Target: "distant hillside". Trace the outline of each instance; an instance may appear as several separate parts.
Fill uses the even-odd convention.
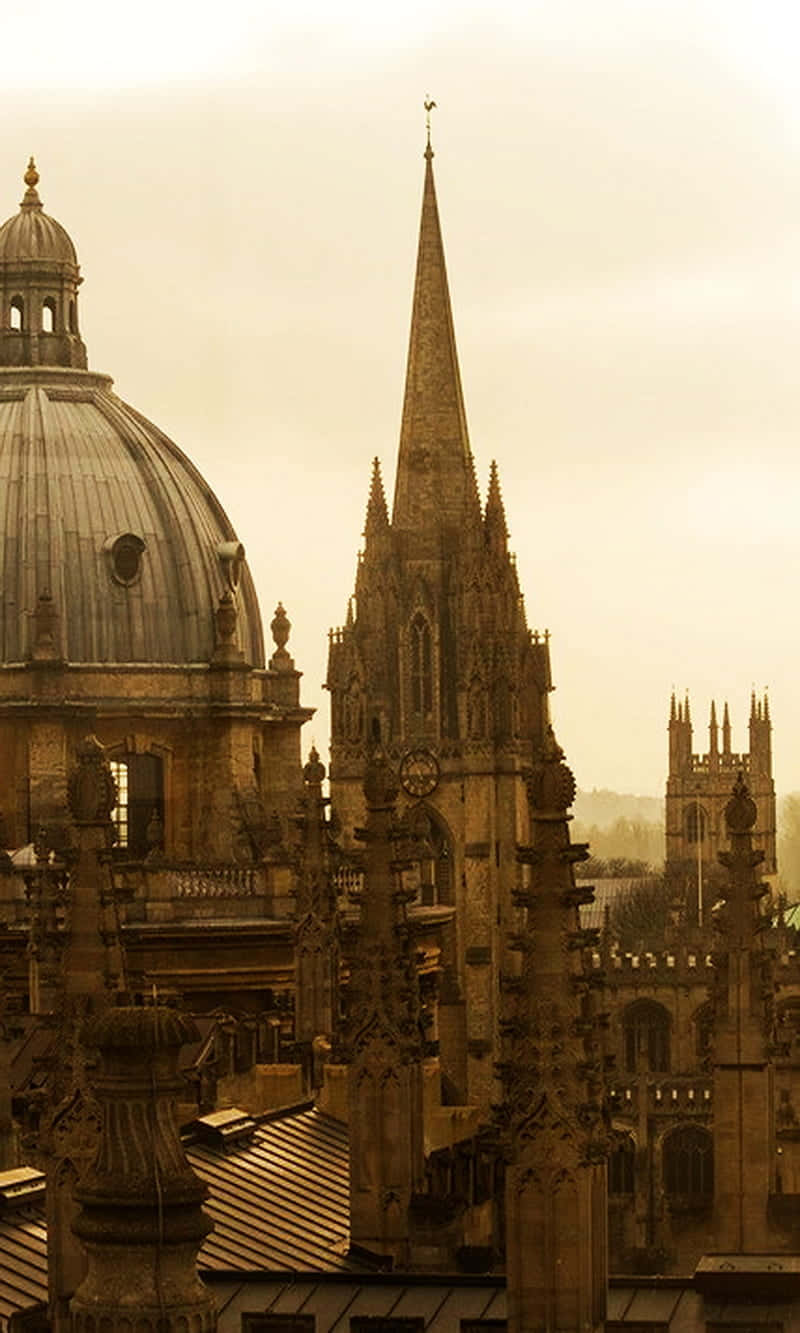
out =
[[[574,818],[584,825],[605,829],[615,824],[620,819],[663,826],[664,820],[664,802],[662,798],[619,793],[606,789],[594,789],[589,792],[578,790],[573,806]]]
[[[662,867],[664,858],[664,802],[660,798],[622,794],[605,789],[595,789],[590,792],[578,791],[573,807],[575,817],[571,832],[574,842],[589,842],[592,859],[604,865],[592,869],[592,875],[634,873],[632,862],[644,863],[654,870]],[[619,868],[619,861],[630,863],[625,871]]]

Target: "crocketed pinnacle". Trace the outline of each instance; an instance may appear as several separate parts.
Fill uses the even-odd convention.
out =
[[[376,456],[373,461],[372,475],[364,531],[364,536],[367,541],[374,534],[387,530],[389,524],[387,507],[381,473],[379,460]]]
[[[490,544],[505,547],[508,535],[505,513],[496,461],[492,459],[485,514],[485,528]]]
[[[480,524],[480,504],[471,469],[471,458],[432,166],[433,152],[429,145],[425,152],[425,175],[403,412],[392,522],[399,529],[434,532],[444,527],[458,527],[469,521]]]

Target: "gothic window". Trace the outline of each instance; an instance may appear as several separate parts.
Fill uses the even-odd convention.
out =
[[[626,1010],[623,1019],[624,1064],[626,1072],[667,1072],[670,1067],[670,1022],[668,1013],[661,1005],[649,1000],[633,1002]]]
[[[141,859],[156,846],[163,844],[164,797],[163,786],[163,760],[154,754],[123,753],[110,758],[111,771],[117,785],[118,802],[111,816],[116,833],[116,848],[121,855],[135,859]]]
[[[699,1008],[694,1017],[695,1037],[695,1049],[698,1060],[705,1060],[711,1053],[713,1033],[713,1012],[710,1004],[704,1004]]]
[[[22,330],[24,325],[24,304],[21,297],[14,297],[10,304],[10,327],[15,330]]]
[[[621,1196],[633,1195],[634,1191],[635,1146],[630,1135],[626,1134],[619,1139],[614,1146],[609,1156],[608,1163],[608,1190],[610,1195]]]
[[[467,705],[467,734],[470,739],[481,739],[485,737],[486,731],[486,694],[481,679],[475,674],[470,683]]]
[[[713,1145],[711,1135],[706,1129],[693,1125],[679,1128],[671,1132],[664,1141],[663,1156],[664,1190],[669,1197],[697,1198],[713,1196]]]
[[[41,326],[43,332],[53,332],[55,328],[55,320],[56,308],[54,298],[46,298],[43,303],[42,308],[42,319]]]
[[[424,616],[419,612],[412,621],[410,628],[411,688],[412,713],[418,717],[429,717],[433,710],[433,669],[432,640],[430,627]]]
[[[363,730],[363,701],[361,685],[358,677],[354,675],[350,679],[344,701],[344,726],[346,738],[351,741],[357,741],[362,738]]]
[[[494,696],[495,732],[498,739],[508,739],[513,735],[514,727],[514,705],[513,694],[509,681],[502,677],[497,683]]]
[[[687,807],[685,814],[686,837],[688,843],[696,845],[698,841],[703,842],[707,835],[707,816],[705,810],[695,802]]]

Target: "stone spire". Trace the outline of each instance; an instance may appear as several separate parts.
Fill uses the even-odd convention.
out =
[[[715,701],[712,699],[710,708],[709,731],[709,755],[715,759],[718,755],[718,725],[717,721]]]
[[[433,153],[429,141],[425,151],[425,175],[403,412],[392,520],[394,528],[429,533],[461,527],[465,521],[480,524],[480,504],[474,477],[460,377],[432,165]]]
[[[424,1175],[422,1078],[423,1052],[418,981],[406,914],[406,896],[398,870],[395,843],[400,834],[394,816],[398,785],[382,751],[373,751],[365,772],[366,825],[358,834],[364,843],[364,883],[357,943],[353,951],[348,1017],[344,1044],[349,1063],[348,1082],[350,1112],[350,1206],[352,1242],[371,1251],[391,1256],[400,1267],[408,1265],[410,1244],[410,1207],[413,1194],[422,1190]]]
[[[603,1015],[598,1012],[599,973],[594,969],[593,950],[600,932],[580,929],[578,905],[591,900],[593,891],[575,887],[573,863],[586,859],[586,845],[570,845],[567,811],[575,796],[575,781],[550,730],[542,761],[532,773],[528,789],[534,844],[518,849],[519,862],[531,868],[514,900],[526,910],[526,925],[509,943],[522,956],[518,973],[503,980],[509,1003],[503,1028],[507,1055],[500,1067],[506,1096],[500,1112],[507,1161],[506,1188],[507,1271],[510,1333],[596,1328],[604,1318],[607,1274],[604,1085]]]
[[[168,1009],[126,1005],[110,1008],[88,1022],[84,1039],[100,1054],[100,1066],[92,1075],[92,1085],[102,1114],[96,1158],[82,1174],[74,1193],[81,1209],[73,1226],[87,1253],[88,1273],[71,1300],[72,1333],[87,1333],[100,1326],[109,1333],[129,1333],[130,1328],[171,1333],[184,1328],[209,1333],[216,1328],[213,1296],[198,1278],[196,1252],[213,1225],[200,1208],[208,1188],[196,1177],[183,1152],[176,1121],[175,1100],[183,1085],[177,1066],[181,1047],[199,1036],[193,1020]]]
[[[296,821],[300,835],[295,928],[295,1038],[307,1088],[316,1089],[322,1082],[323,1058],[330,1046],[338,1016],[340,945],[333,858],[333,839],[325,814],[326,799],[321,791],[326,771],[313,745],[303,771],[304,791]]]
[[[714,1154],[714,1249],[723,1252],[757,1252],[769,1249],[767,1213],[773,1165],[771,1153],[772,1126],[770,1053],[774,1022],[774,985],[771,955],[765,947],[759,901],[768,891],[755,872],[764,858],[764,851],[752,848],[752,833],[757,817],[757,807],[740,773],[724,811],[730,842],[730,851],[719,854],[720,863],[728,869],[729,881],[723,907],[716,915],[718,938],[714,952],[713,1006]]]
[[[730,755],[731,751],[731,728],[728,703],[726,699],[723,710],[722,735],[723,755]]]

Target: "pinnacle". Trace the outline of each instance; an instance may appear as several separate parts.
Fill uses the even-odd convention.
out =
[[[492,459],[485,512],[485,521],[487,532],[498,535],[504,542],[508,535],[505,513],[496,461]]]
[[[373,461],[372,474],[367,509],[364,534],[366,540],[375,532],[386,529],[389,525],[388,512],[382,479],[379,460],[376,455]]]

